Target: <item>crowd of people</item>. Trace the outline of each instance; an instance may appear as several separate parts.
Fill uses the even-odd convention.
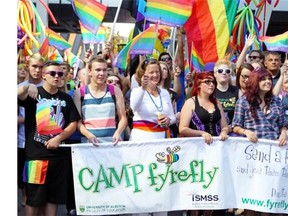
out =
[[[287,145],[288,101],[288,59],[282,60],[280,53],[272,51],[251,50],[256,36],[248,36],[245,45],[235,64],[226,58],[207,64],[203,72],[191,71],[184,76],[183,46],[173,57],[169,52],[160,53],[158,59],[136,55],[123,73],[113,66],[114,56],[110,41],[106,44],[105,49],[94,56],[88,50],[84,57],[85,66],[78,69],[75,78],[73,68],[67,62],[59,63],[44,60],[40,54],[36,53],[29,57],[26,62],[19,62],[17,79],[18,109],[18,187],[21,191],[21,204],[25,209],[25,215],[56,215],[59,204],[67,206],[67,215],[75,215],[75,199],[71,155],[71,148],[60,148],[59,144],[90,143],[96,146],[109,142],[117,145],[119,141],[135,141],[184,137],[203,137],[204,145],[212,145],[214,136],[219,136],[220,140],[225,141],[231,136],[245,136],[250,142],[255,143],[260,139],[278,140],[279,146]],[[253,216],[277,215],[245,209],[193,210],[186,212],[192,216],[229,215],[239,214]],[[49,107],[49,114],[59,126],[54,132],[41,129],[36,115],[40,105]],[[41,175],[41,180],[27,171],[28,167],[37,166]],[[157,212],[152,215],[181,215],[181,212]],[[181,32],[177,42],[183,45]]]

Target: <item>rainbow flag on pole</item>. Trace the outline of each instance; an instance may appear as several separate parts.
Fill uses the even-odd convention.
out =
[[[100,25],[102,22],[106,13],[107,8],[108,7],[100,3],[95,0],[71,0],[71,2],[73,6],[74,11],[78,17],[81,22],[85,27],[87,29],[94,34],[96,34]]]
[[[49,45],[49,41],[47,37],[46,37],[41,46],[39,50],[39,52],[44,59],[46,62],[48,58]]]
[[[130,54],[140,54],[145,55],[152,54],[156,40],[157,37],[158,39],[158,29],[159,23],[155,23],[157,24],[151,26],[147,29],[133,38],[130,50]]]
[[[65,54],[67,61],[71,67],[75,67],[75,66],[79,60],[78,57],[69,50],[65,50],[64,54]]]
[[[196,58],[190,61],[192,63],[201,68],[203,62],[203,66],[208,62],[215,62],[219,59],[224,57],[226,53],[227,47],[229,43],[230,38],[233,27],[234,21],[239,4],[239,0],[219,0],[215,1],[205,0],[193,0],[192,12],[190,17],[184,25],[187,37],[188,46],[188,50],[189,56]],[[191,54],[192,50],[192,44],[193,42],[194,51],[193,55]],[[194,69],[194,65],[190,65],[192,70],[193,67]]]
[[[153,53],[154,48],[156,40],[158,37],[158,23],[154,24],[156,25],[151,26],[147,29],[133,38],[119,53],[116,57],[114,62],[114,66],[125,70],[130,59],[130,55],[140,54],[143,55],[148,55]]]
[[[287,31],[283,33],[275,36],[260,36],[259,39],[261,41],[266,45],[267,50],[272,51],[278,51],[288,53],[288,31]]]
[[[63,62],[63,58],[57,49],[55,49],[53,53],[49,56],[49,60],[56,62],[61,63]]]
[[[83,45],[84,44],[94,44],[96,41],[96,35],[91,32],[79,21],[80,27],[82,38]]]
[[[47,27],[46,28],[46,35],[49,39],[49,45],[54,47],[59,50],[64,50],[69,48],[73,46],[60,35],[55,32]]]
[[[171,26],[183,26],[186,21],[190,17],[192,8],[192,0],[147,0],[146,9],[146,13],[145,15],[147,20],[154,22],[160,22],[160,24]]]

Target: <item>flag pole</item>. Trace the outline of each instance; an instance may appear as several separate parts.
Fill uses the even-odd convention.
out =
[[[116,22],[118,18],[119,13],[121,8],[122,2],[124,0],[119,0],[119,2],[116,13],[114,20],[113,25],[111,29],[110,35],[109,36],[108,41],[111,41],[114,30],[116,23]]]

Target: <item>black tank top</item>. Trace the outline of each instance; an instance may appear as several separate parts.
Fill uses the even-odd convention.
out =
[[[221,129],[220,122],[221,118],[221,114],[219,109],[217,105],[214,105],[215,109],[212,113],[210,113],[199,104],[198,98],[196,95],[195,100],[195,109],[192,115],[191,121],[189,127],[192,129],[205,131],[212,135],[213,136],[218,136],[220,133]]]

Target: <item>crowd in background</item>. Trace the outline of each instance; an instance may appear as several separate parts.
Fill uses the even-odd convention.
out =
[[[266,139],[278,141],[280,147],[287,144],[288,102],[288,58],[275,51],[263,51],[253,49],[255,36],[247,36],[244,48],[238,57],[235,63],[224,57],[216,62],[208,62],[203,72],[194,71],[184,74],[184,48],[180,46],[174,57],[168,52],[161,53],[157,59],[140,55],[136,55],[129,63],[126,71],[122,72],[113,66],[114,55],[111,42],[107,42],[105,48],[94,57],[88,49],[83,60],[85,64],[83,68],[78,68],[77,72],[66,62],[60,63],[46,62],[40,54],[36,53],[29,57],[28,62],[20,62],[17,67],[18,73],[18,186],[21,190],[22,202],[26,215],[56,215],[58,204],[66,204],[68,215],[75,215],[75,197],[73,185],[71,154],[69,148],[58,148],[61,143],[93,143],[96,147],[106,142],[112,142],[115,146],[120,141],[135,141],[184,137],[203,137],[204,143],[210,146],[213,142],[213,137],[217,136],[224,141],[231,136],[242,136],[255,143],[260,139]],[[37,104],[46,100],[54,101],[51,110],[61,128],[60,132],[53,135],[45,134],[36,129],[36,117]],[[210,215],[277,215],[241,209],[225,209],[223,210],[187,211],[191,216]],[[46,181],[37,184],[22,178],[26,167],[32,165],[36,161],[43,163],[42,171],[45,171]],[[183,212],[155,212],[153,215],[180,215]],[[177,31],[177,37],[180,45],[183,38],[181,31]],[[57,101],[63,101],[59,105]]]

